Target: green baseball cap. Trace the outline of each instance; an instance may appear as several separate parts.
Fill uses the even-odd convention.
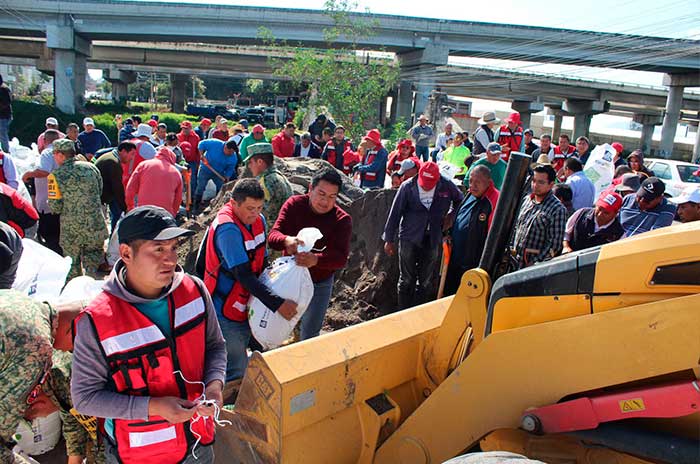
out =
[[[255,143],[247,147],[247,155],[243,162],[245,163],[252,157],[256,155],[265,154],[273,154],[273,146],[269,143]]]

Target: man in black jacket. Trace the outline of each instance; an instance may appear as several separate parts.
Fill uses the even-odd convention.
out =
[[[623,202],[622,197],[616,193],[607,193],[603,192],[593,208],[583,208],[576,211],[567,221],[563,244],[563,253],[580,250],[616,241],[622,237],[624,231],[617,216]]]
[[[452,245],[452,251],[448,268],[445,287],[445,296],[454,294],[458,289],[462,275],[467,271],[478,266],[481,257],[498,199],[499,193],[496,189],[492,180],[490,170],[484,165],[473,167],[469,174],[469,191],[459,208],[451,233]]]
[[[294,158],[295,157],[321,158],[321,150],[319,146],[312,141],[310,133],[306,132],[300,137],[300,142],[296,144],[293,154]]]

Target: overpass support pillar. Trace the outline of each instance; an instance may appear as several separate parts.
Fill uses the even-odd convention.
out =
[[[399,85],[396,109],[396,115],[397,121],[402,121],[410,126],[412,123],[413,99],[413,92],[411,83],[405,80],[401,80]]]
[[[645,156],[651,155],[652,143],[653,134],[656,126],[662,124],[663,120],[663,117],[659,115],[639,114],[634,114],[633,119],[637,124],[642,124],[641,143],[640,149]]]
[[[425,114],[429,119],[429,113],[430,97],[432,92],[435,88],[435,84],[433,80],[428,80],[422,81],[417,85],[415,100],[414,122],[416,122],[418,117],[422,114]],[[434,124],[432,120],[430,124]]]
[[[395,124],[397,120],[398,97],[398,88],[396,88],[391,91],[389,95],[392,99],[390,110],[390,118],[389,120],[390,124]]]
[[[410,117],[409,124],[412,125],[420,114],[427,112],[431,93],[435,88],[435,79],[424,75],[434,75],[436,67],[447,65],[449,56],[449,48],[440,43],[440,38],[436,36],[431,40],[427,40],[425,48],[418,48],[412,51],[400,54],[398,56],[400,62],[402,73],[409,73],[413,75],[413,82],[416,92],[414,105],[408,105],[413,107],[413,113],[409,112]],[[404,103],[403,90],[403,81],[402,81],[399,99]],[[399,117],[405,116],[399,110]]]
[[[128,100],[128,84],[135,82],[136,76],[134,72],[118,70],[120,69],[109,68],[103,71],[103,78],[112,84],[112,98],[113,102],[123,104]]]
[[[75,114],[76,108],[80,108],[84,105],[85,83],[87,71],[86,57],[91,54],[90,42],[77,35],[72,25],[72,19],[67,15],[61,15],[56,24],[47,24],[47,47],[54,50],[54,93],[56,105],[61,111],[70,114]]]
[[[171,74],[171,111],[175,113],[184,113],[186,100],[186,85],[188,78],[187,76],[179,74]]]
[[[557,144],[561,132],[563,117],[565,114],[562,110],[560,105],[554,106],[549,105],[548,108],[548,113],[554,115],[553,127],[551,134],[552,139],[552,143]]]
[[[662,128],[659,156],[663,158],[670,158],[673,151],[674,141],[678,123],[680,118],[681,108],[684,88],[688,86],[693,87],[700,86],[700,74],[696,73],[690,73],[686,74],[668,74],[664,76],[663,84],[669,87]]]
[[[593,115],[609,111],[609,103],[605,101],[575,100],[566,100],[562,106],[563,111],[574,116],[574,126],[572,142],[577,138],[581,136],[589,137],[590,125]]]
[[[544,108],[544,104],[539,102],[534,101],[514,100],[511,106],[512,109],[520,113],[521,120],[521,124],[524,129],[530,128],[531,124],[531,118],[532,114],[542,111]]]

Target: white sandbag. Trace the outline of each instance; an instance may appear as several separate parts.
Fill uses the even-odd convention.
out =
[[[62,422],[60,417],[60,413],[57,411],[42,418],[36,418],[30,423],[25,420],[21,420],[18,425],[14,438],[17,443],[17,448],[29,455],[35,456],[43,454],[53,449],[57,444],[61,436],[62,428]]]
[[[57,298],[60,294],[71,266],[72,261],[71,257],[62,257],[53,251],[32,240],[25,238],[21,240],[24,248],[18,266],[17,273],[12,288],[26,294],[35,299],[44,301]]]
[[[261,301],[254,297],[250,300],[248,317],[252,334],[259,343],[266,349],[276,348],[289,338],[294,328],[305,312],[314,295],[314,286],[308,269],[297,265],[294,257],[286,256],[275,260],[270,267],[266,268],[260,278],[261,282],[269,288],[275,294],[283,298],[297,303],[297,313],[291,320],[287,320],[280,315],[263,305]],[[309,252],[323,235],[315,228],[304,228],[296,236],[303,241],[303,245],[298,246],[298,252]]]
[[[202,198],[204,201],[212,199],[216,197],[217,193],[216,186],[212,180],[209,180],[204,190]]]
[[[119,223],[118,221],[108,241],[106,253],[106,260],[109,265],[113,267],[114,265],[120,257],[119,250],[118,233]]]
[[[590,154],[583,171],[586,176],[593,184],[595,188],[595,195],[594,200],[600,196],[601,192],[611,185],[614,175],[615,167],[613,161],[616,151],[611,145],[606,143],[601,145],[597,145],[594,150]]]
[[[95,280],[94,278],[87,276],[78,276],[68,282],[62,291],[57,301],[59,303],[65,303],[75,301],[83,301],[87,302],[93,300],[102,290],[105,280]]]

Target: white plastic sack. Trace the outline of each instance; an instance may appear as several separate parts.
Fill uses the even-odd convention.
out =
[[[261,301],[254,297],[250,300],[248,317],[252,334],[259,343],[266,349],[276,348],[289,338],[294,328],[305,312],[314,295],[314,286],[308,269],[297,265],[294,257],[286,256],[275,260],[272,265],[264,270],[260,278],[261,282],[269,288],[275,294],[283,298],[297,303],[297,314],[289,321],[265,306]],[[323,235],[315,228],[304,228],[296,235],[305,243],[298,246],[298,252],[309,252]]]
[[[118,232],[119,222],[118,222],[115,227],[108,241],[106,255],[106,260],[109,265],[113,267],[114,265],[120,257],[119,250]]]
[[[44,301],[54,299],[59,296],[71,267],[72,259],[68,257],[62,257],[53,251],[32,240],[25,238],[21,240],[24,248],[18,266],[17,273],[12,288],[17,290],[35,299]]]
[[[613,161],[616,151],[608,143],[596,146],[589,156],[583,171],[586,176],[593,184],[595,188],[595,195],[594,200],[600,196],[601,192],[611,185],[614,175],[615,167]]]
[[[57,411],[43,418],[37,418],[32,421],[31,425],[25,420],[21,420],[18,425],[14,438],[17,443],[16,447],[27,454],[35,456],[43,454],[53,449],[57,444],[60,438],[62,429],[62,422],[60,417],[60,413]]]
[[[438,164],[439,169],[442,176],[450,180],[454,179],[454,178],[460,170],[460,168],[451,163],[444,161],[440,161],[436,164]]]
[[[75,301],[83,301],[87,302],[93,300],[102,290],[105,280],[95,280],[94,278],[87,276],[78,276],[68,282],[62,291],[58,299],[57,303],[65,303]]]

